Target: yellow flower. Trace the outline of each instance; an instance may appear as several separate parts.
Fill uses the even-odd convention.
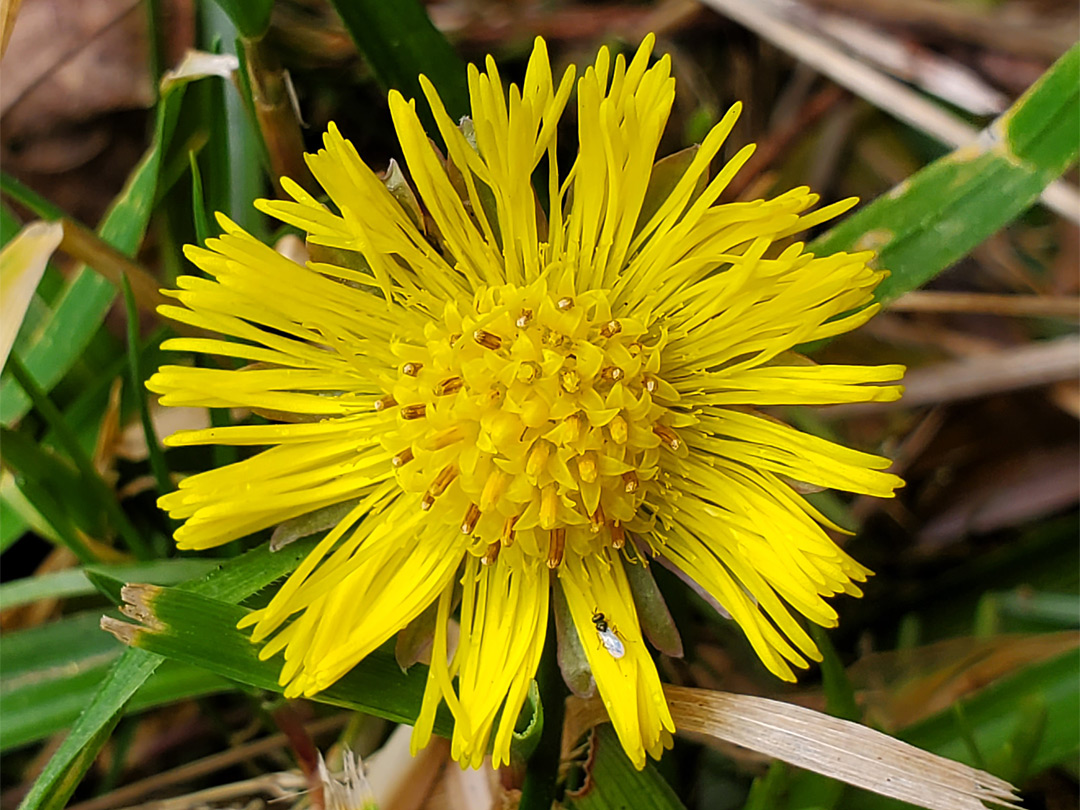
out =
[[[792,613],[830,627],[838,616],[822,597],[858,590],[867,573],[823,533],[829,522],[798,495],[791,482],[886,497],[902,482],[884,470],[889,461],[798,432],[756,410],[765,406],[895,400],[902,366],[815,366],[790,352],[796,345],[854,329],[877,312],[870,294],[885,273],[869,268],[870,253],[814,257],[788,238],[849,208],[850,200],[807,213],[819,199],[803,187],[766,201],[717,204],[717,197],[753,150],[745,147],[710,181],[707,171],[740,112],[736,104],[677,173],[652,170],[675,91],[668,56],[650,65],[651,36],[629,63],[603,49],[577,82],[578,157],[564,176],[557,165],[557,126],[575,85],[572,66],[555,85],[543,40],[537,40],[522,87],[505,90],[490,57],[485,74],[469,68],[472,118],[453,123],[428,80],[421,80],[449,156],[445,160],[422,129],[413,104],[392,91],[389,106],[418,201],[394,164],[385,181],[372,172],[333,125],[308,163],[333,206],[327,207],[285,179],[294,202],[260,201],[259,210],[306,231],[315,260],[298,266],[221,217],[224,235],[186,253],[211,278],[183,277],[165,314],[229,339],[180,338],[166,347],[248,360],[243,370],[165,366],[149,382],[165,404],[253,409],[278,421],[195,431],[172,436],[168,444],[273,445],[243,461],[185,479],[160,505],[185,523],[175,534],[180,548],[209,548],[330,506],[348,511],[268,604],[245,619],[266,658],[285,651],[281,682],[289,696],[313,695],[331,684],[435,603],[437,616],[429,680],[413,743],[425,745],[442,700],[456,717],[452,754],[475,767],[491,749],[496,764],[507,761],[513,727],[542,654],[552,588],[561,589],[604,703],[625,749],[638,768],[669,744],[674,725],[640,628],[626,569],[656,555],[701,586],[731,614],[768,668],[785,680],[819,653]],[[460,598],[460,638],[451,651],[447,625]],[[546,212],[531,186],[535,172],[546,179]]]

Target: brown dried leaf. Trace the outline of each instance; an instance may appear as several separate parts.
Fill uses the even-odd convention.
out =
[[[1063,653],[1080,645],[1080,635],[1070,632],[1030,635],[1005,635],[992,638],[954,638],[917,648],[874,653],[863,657],[848,669],[848,675],[854,687],[860,691],[860,699],[868,717],[888,729],[904,728],[945,709],[962,698],[1024,666],[1029,666]]]

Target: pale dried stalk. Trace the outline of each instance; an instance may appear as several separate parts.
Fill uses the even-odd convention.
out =
[[[1080,378],[1080,337],[1066,336],[922,367],[909,372],[903,380],[905,395],[895,403],[874,403],[873,410],[908,408],[986,396]],[[845,418],[870,412],[866,405],[860,404],[826,406],[820,412],[830,418]]]
[[[666,685],[664,689],[677,730],[700,734],[743,747],[843,782],[932,810],[985,810],[987,803],[1007,807],[1019,807],[1014,787],[995,776],[922,750],[864,726],[803,707],[760,697]],[[563,748],[572,745],[584,730],[607,719],[600,700],[569,698]]]
[[[888,304],[886,308],[893,311],[932,312],[957,312],[987,314],[1006,316],[1026,316],[1080,318],[1080,298],[1073,296],[1018,295],[917,290],[908,293]]]
[[[749,3],[744,0],[700,0],[703,4],[749,28],[762,38],[879,108],[947,145],[954,147],[976,143],[979,133],[975,128],[921,96],[916,92],[786,18],[791,6],[776,0],[759,0]],[[1080,222],[1080,192],[1073,186],[1058,179],[1044,189],[1040,200],[1050,209],[1073,222]]]

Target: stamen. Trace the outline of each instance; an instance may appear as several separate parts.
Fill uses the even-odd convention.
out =
[[[516,535],[515,526],[521,515],[512,515],[505,520],[500,537],[501,543],[507,547],[511,546],[515,539]]]
[[[616,415],[609,424],[608,429],[613,441],[618,444],[625,444],[628,438],[628,425],[625,419],[620,415]]]
[[[621,323],[617,320],[611,320],[602,326],[600,330],[601,335],[606,338],[610,338],[622,331]]]
[[[644,379],[644,386],[645,390],[651,394],[656,392],[659,386],[657,380],[651,377],[647,376]]]
[[[593,483],[597,478],[598,472],[595,455],[592,451],[587,451],[579,456],[577,460],[578,473],[582,481],[586,483]]]
[[[494,564],[498,557],[501,546],[500,541],[495,541],[489,545],[481,560],[482,564],[488,566]]]
[[[643,345],[637,341],[630,343],[628,347],[627,347],[630,354],[635,357],[639,356],[643,350]]]
[[[540,369],[538,365],[531,361],[524,361],[518,368],[516,374],[516,379],[520,382],[530,384],[534,382],[540,375]]]
[[[681,441],[676,433],[672,429],[665,425],[659,424],[655,424],[652,429],[655,434],[660,437],[670,450],[674,451],[678,450],[681,445]]]
[[[550,451],[550,447],[546,441],[536,441],[531,448],[526,464],[526,476],[530,479],[535,480],[545,468]]]
[[[464,383],[463,379],[459,376],[452,376],[443,380],[436,385],[434,391],[437,396],[449,395],[456,392],[461,389]]]
[[[441,495],[453,481],[459,473],[458,469],[455,465],[451,464],[443,468],[438,474],[430,486],[428,491],[434,496]]]
[[[515,322],[517,327],[524,329],[530,324],[533,318],[533,311],[530,309],[523,309],[520,315]]]
[[[463,435],[460,425],[455,425],[433,435],[428,441],[427,445],[429,449],[436,450],[442,449],[463,439]]]
[[[580,387],[580,378],[577,372],[572,369],[565,369],[560,374],[560,380],[563,390],[571,394],[577,392]]]
[[[631,493],[636,492],[639,487],[639,480],[635,471],[632,470],[627,472],[623,473],[621,477],[624,483],[624,489],[626,493]]]
[[[422,403],[417,403],[404,406],[401,410],[401,417],[407,420],[412,420],[426,417],[426,404]]]
[[[448,338],[448,343],[452,348],[456,342],[462,337],[462,333],[451,333]]]
[[[461,533],[467,535],[472,533],[481,515],[481,512],[478,506],[470,503],[461,525]]]
[[[429,492],[425,492],[421,501],[421,509],[424,511],[429,511],[435,502],[435,497]]]
[[[473,334],[474,340],[480,345],[491,350],[498,350],[502,345],[502,338],[494,334],[482,329],[476,329]]]
[[[392,465],[396,468],[402,467],[414,458],[412,447],[407,447],[395,455],[391,461]]]
[[[508,475],[499,469],[495,469],[488,477],[485,483],[480,499],[480,507],[481,511],[490,511],[497,503],[501,497],[506,487],[508,480]]]
[[[566,439],[564,444],[572,442],[577,440],[580,434],[581,426],[581,420],[577,413],[574,413],[565,419],[566,427]]]
[[[374,408],[377,412],[385,410],[397,406],[397,402],[392,395],[389,394],[375,401]]]
[[[605,516],[601,505],[598,504],[596,511],[590,516],[590,529],[593,534],[599,533],[605,522]]]
[[[601,370],[600,375],[605,381],[616,382],[622,379],[625,375],[624,371],[620,368],[616,366],[608,366]]]
[[[556,306],[561,312],[566,312],[572,309],[574,305],[574,301],[572,297],[567,296],[560,299],[556,302]]]
[[[411,377],[416,377],[423,367],[423,363],[417,362],[407,362],[402,367],[402,373]]]
[[[543,345],[556,350],[561,348],[565,341],[565,336],[561,333],[544,327],[541,334],[541,340]]]
[[[551,531],[550,536],[550,544],[547,565],[549,569],[555,569],[562,563],[566,529],[561,527]]]
[[[612,544],[615,549],[620,549],[624,547],[626,542],[625,532],[619,521],[613,521],[610,525],[610,533],[612,540]]]
[[[539,522],[542,529],[553,529],[557,523],[558,501],[557,489],[555,484],[550,484],[542,489]]]

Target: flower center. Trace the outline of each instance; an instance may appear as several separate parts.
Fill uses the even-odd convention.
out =
[[[605,291],[553,292],[543,280],[527,287],[507,286],[488,288],[477,294],[472,312],[461,312],[454,301],[446,305],[442,321],[427,325],[423,344],[396,344],[394,353],[403,360],[398,377],[375,407],[395,410],[395,429],[385,437],[401,488],[415,495],[430,519],[453,524],[475,540],[471,550],[490,564],[502,552],[545,558],[549,567],[557,568],[567,550],[585,554],[606,542],[619,549],[625,542],[625,530],[656,483],[659,453],[684,451],[670,409],[679,395],[658,377],[663,336],[649,335],[643,323],[633,318],[615,318]]]

